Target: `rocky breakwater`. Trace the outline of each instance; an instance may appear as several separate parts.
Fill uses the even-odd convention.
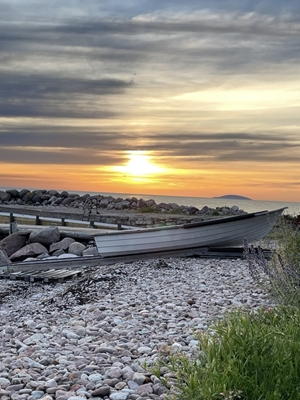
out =
[[[122,225],[146,227],[167,224],[180,224],[190,222],[197,222],[211,218],[234,215],[238,215],[246,213],[236,206],[212,208],[205,206],[200,211],[197,207],[180,205],[173,203],[157,203],[152,199],[145,200],[134,197],[128,198],[115,198],[111,196],[85,194],[83,196],[65,191],[59,192],[55,190],[35,190],[31,191],[27,189],[18,190],[14,189],[10,189],[5,191],[0,191],[0,203],[1,209],[5,210],[5,206],[12,207],[16,209],[32,207],[43,210],[43,215],[47,215],[47,209],[49,214],[57,210],[65,214],[69,212],[74,213],[71,217],[80,219],[84,216],[89,219],[98,222],[113,224],[121,223]]]
[[[83,278],[73,282],[52,285],[0,280],[0,400],[165,400],[177,379],[164,368],[154,368],[159,357],[167,362],[170,354],[180,352],[191,358],[198,355],[198,334],[205,330],[213,333],[211,322],[219,319],[230,308],[254,309],[271,306],[267,295],[255,285],[250,275],[245,261],[196,259],[181,259],[152,260],[84,270]],[[166,387],[161,384],[162,378],[166,381]]]
[[[99,255],[96,247],[77,241],[73,238],[69,237],[65,237],[61,240],[61,235],[59,230],[55,225],[38,231],[19,231],[6,237],[0,241],[0,265],[6,265],[15,261],[30,261],[38,259],[68,258],[73,257],[93,255]]]

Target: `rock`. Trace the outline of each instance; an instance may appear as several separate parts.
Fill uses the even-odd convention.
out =
[[[23,189],[19,192],[19,196],[22,200],[23,198],[26,194],[30,192],[31,191],[27,189]]]
[[[74,258],[78,257],[78,256],[74,254],[64,253],[65,254],[61,254],[57,257],[60,259]]]
[[[121,392],[116,392],[111,394],[109,397],[110,400],[127,400],[129,396],[129,393],[127,392],[119,391]]]
[[[63,200],[61,203],[62,205],[66,205],[70,204],[74,202],[74,198],[68,197],[64,199]]]
[[[47,253],[47,250],[42,244],[38,243],[29,243],[31,244],[25,246],[10,256],[11,261],[23,260],[29,257],[33,256],[37,256],[43,253]]]
[[[5,202],[6,202],[10,201],[11,197],[11,194],[4,191],[0,190],[0,201]]]
[[[142,208],[147,207],[147,203],[142,199],[139,199],[137,203],[137,207],[140,208]]]
[[[139,394],[144,397],[146,395],[153,393],[153,384],[151,383],[147,383],[140,386],[135,389],[135,393]]]
[[[10,189],[6,190],[7,191],[5,192],[10,194],[12,198],[16,198],[19,197],[19,191],[16,189]]]
[[[109,396],[110,392],[110,387],[108,386],[102,386],[97,389],[95,389],[92,393],[92,397],[96,397],[98,396],[102,397]]]
[[[95,247],[88,247],[87,249],[83,250],[82,255],[85,256],[99,256],[99,253],[97,248]]]
[[[146,380],[146,376],[144,374],[140,373],[134,373],[134,375],[133,375],[131,380],[139,385],[140,385],[144,384]]]
[[[61,255],[65,254],[65,251],[61,249],[57,250],[52,253],[52,256],[56,256],[57,257]]]
[[[22,199],[25,203],[33,201],[32,200],[32,198],[36,195],[32,192],[28,191],[22,198]]]
[[[54,243],[51,244],[49,249],[50,253],[51,253],[57,250],[67,250],[71,244],[75,242],[76,241],[72,238],[67,237],[58,242]]]
[[[74,242],[70,244],[68,252],[71,254],[78,255],[76,256],[81,256],[83,252],[86,248],[86,246],[79,242]]]
[[[0,266],[9,264],[10,262],[11,264],[11,261],[8,256],[6,252],[7,251],[1,250],[0,251]]]
[[[14,253],[26,245],[26,237],[17,232],[8,236],[0,241],[0,250],[4,250],[7,254],[9,257]]]
[[[60,238],[60,234],[59,230],[57,226],[53,226],[46,228],[39,231],[35,231],[31,232],[29,239],[31,243],[39,243],[45,246],[49,246],[53,243],[58,242]]]

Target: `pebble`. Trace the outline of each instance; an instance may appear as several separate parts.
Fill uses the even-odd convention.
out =
[[[83,268],[83,277],[64,283],[49,284],[4,280],[0,280],[0,399],[31,400],[147,400],[162,400],[167,398],[168,391],[151,369],[159,358],[179,352],[195,358],[198,347],[197,331],[210,330],[210,324],[222,317],[226,311],[233,308],[254,309],[272,305],[270,298],[252,281],[245,260],[184,258],[140,261],[129,264],[118,263],[112,266]],[[166,378],[172,387],[172,378],[166,374]]]

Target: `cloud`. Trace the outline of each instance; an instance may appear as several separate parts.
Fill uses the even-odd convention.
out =
[[[0,116],[54,117],[59,118],[111,118],[117,115],[117,112],[113,112],[108,110],[101,104],[100,99],[106,96],[122,94],[133,83],[115,79],[100,79],[91,80],[79,78],[56,77],[44,75],[25,75],[5,73],[0,75]]]
[[[193,134],[182,132],[181,134],[161,133],[157,135],[144,135],[140,138],[147,144],[141,147],[133,142],[130,134],[116,132],[92,132],[72,131],[68,128],[64,129],[58,127],[50,133],[48,128],[43,131],[37,130],[33,132],[12,132],[0,133],[0,138],[2,145],[0,156],[3,161],[15,160],[20,163],[79,164],[119,165],[126,161],[126,151],[139,150],[145,150],[154,153],[161,162],[174,163],[175,159],[179,164],[188,164],[194,169],[199,163],[240,162],[256,162],[265,163],[272,162],[281,163],[283,158],[288,162],[298,163],[300,151],[300,140],[295,140],[293,135],[282,137],[278,133],[268,134],[258,133],[254,134],[248,133],[229,133],[209,134],[205,133]]]

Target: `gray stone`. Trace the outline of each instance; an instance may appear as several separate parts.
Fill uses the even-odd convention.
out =
[[[46,254],[47,250],[42,244],[38,243],[29,243],[31,244],[25,246],[10,256],[11,261],[23,260],[27,258],[28,257],[37,256],[45,252]]]
[[[0,190],[0,201],[5,202],[6,202],[10,201],[11,197],[11,194],[4,191]]]
[[[4,388],[8,386],[8,384],[9,386],[11,382],[7,379],[3,377],[0,377],[0,387],[4,387]]]
[[[153,384],[151,383],[147,383],[140,386],[139,386],[135,389],[135,393],[139,394],[143,396],[154,393],[153,392]]]
[[[50,253],[52,253],[57,250],[67,250],[71,244],[75,242],[76,241],[72,238],[67,237],[58,242],[50,244],[50,248],[49,249]]]
[[[133,373],[135,374],[133,375],[131,380],[135,382],[139,385],[145,384],[144,383],[146,380],[146,376],[144,374],[136,372],[137,373]]]
[[[127,400],[129,396],[129,393],[127,392],[119,391],[121,392],[117,392],[110,394],[109,399],[112,400]]]
[[[83,251],[86,249],[86,246],[79,242],[74,242],[70,244],[68,251],[71,255],[72,254],[79,256],[82,256]]]
[[[111,390],[109,386],[103,386],[98,388],[91,392],[92,396],[92,397],[96,397],[99,396],[103,398],[106,396],[109,396],[110,392],[110,390]]]
[[[11,261],[6,252],[7,251],[1,250],[0,251],[0,266],[9,264],[10,262],[11,264]]]
[[[121,377],[123,373],[121,369],[119,368],[111,368],[108,372],[107,374],[109,378],[119,378]]]
[[[84,250],[83,249],[82,255],[85,256],[98,256],[99,254],[98,249],[95,247],[89,247]]]
[[[57,226],[52,226],[46,228],[39,231],[35,231],[31,232],[29,239],[31,243],[39,243],[45,246],[49,246],[53,243],[58,242],[60,238],[60,234],[59,230]]]
[[[0,250],[2,250],[6,251],[6,252],[9,257],[14,253],[24,247],[26,243],[26,236],[19,234],[21,233],[16,232],[8,236],[0,241]]]

